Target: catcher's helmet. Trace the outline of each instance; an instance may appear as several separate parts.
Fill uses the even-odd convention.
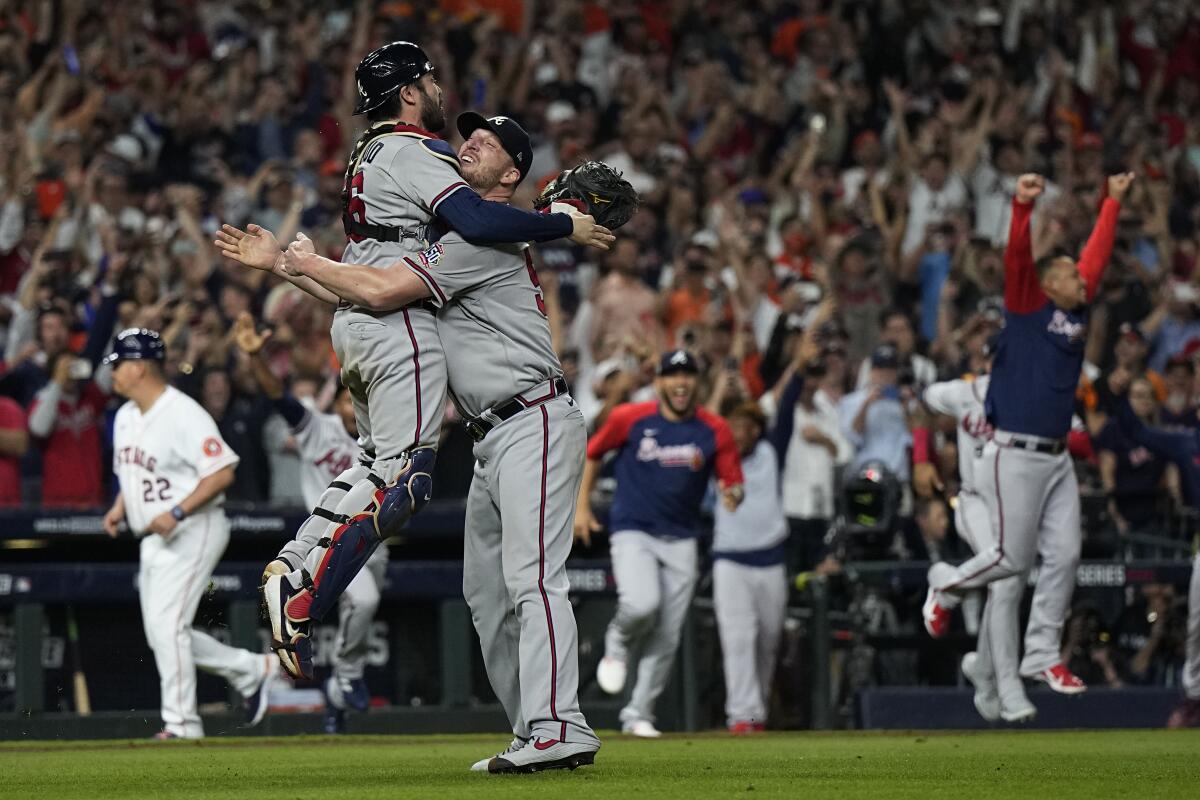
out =
[[[358,98],[354,113],[361,114],[380,106],[404,86],[413,83],[434,69],[424,51],[418,45],[404,41],[397,41],[382,46],[365,56],[357,67],[355,74]]]
[[[115,341],[112,352],[102,360],[104,364],[113,364],[122,360],[150,360],[162,362],[165,358],[165,346],[157,332],[143,328],[129,328],[119,333]]]

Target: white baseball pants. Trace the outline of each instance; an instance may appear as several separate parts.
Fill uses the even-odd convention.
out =
[[[727,726],[742,722],[765,723],[787,600],[787,575],[783,564],[763,567],[743,565],[724,558],[715,560],[713,568],[713,594],[725,674]]]
[[[230,534],[228,521],[221,509],[215,509],[185,520],[166,538],[150,533],[141,540],[138,584],[145,632],[160,676],[161,712],[165,730],[180,737],[197,738],[205,735],[197,709],[196,667],[223,677],[242,695],[252,694],[266,675],[270,662],[262,655],[226,645],[191,626],[214,569],[226,547]]]

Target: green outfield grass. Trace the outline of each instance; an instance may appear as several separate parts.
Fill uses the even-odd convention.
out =
[[[487,776],[466,771],[473,761],[507,744],[500,736],[209,739],[202,742],[41,742],[0,744],[0,798],[29,798],[212,798],[290,800],[393,798],[553,798],[623,800],[722,798],[954,798],[961,800],[1008,797],[1021,799],[1180,798],[1200,796],[1200,731],[775,734],[735,740],[723,735],[670,736],[658,741],[633,740],[609,734],[593,768],[524,776]]]

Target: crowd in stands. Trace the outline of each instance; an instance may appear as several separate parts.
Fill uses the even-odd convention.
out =
[[[337,375],[328,335],[333,309],[270,277],[222,263],[210,241],[220,223],[263,225],[285,242],[302,229],[325,254],[340,255],[344,160],[364,121],[353,116],[353,69],[368,50],[394,38],[419,42],[434,61],[450,119],[466,108],[514,117],[536,138],[534,168],[516,200],[524,206],[557,171],[596,157],[621,170],[641,194],[642,206],[609,252],[585,251],[564,240],[538,247],[536,258],[558,347],[573,391],[593,425],[624,400],[650,398],[654,362],[666,347],[687,346],[705,363],[706,405],[722,413],[750,400],[790,430],[782,449],[783,509],[806,542],[829,525],[842,472],[881,462],[903,484],[913,522],[901,555],[921,560],[954,552],[946,504],[924,483],[911,490],[911,421],[923,385],[981,369],[987,340],[1002,323],[1003,255],[1016,176],[1037,171],[1049,179],[1034,224],[1034,254],[1079,253],[1094,221],[1106,174],[1129,169],[1139,176],[1121,211],[1116,246],[1093,312],[1072,447],[1089,492],[1103,499],[1085,535],[1115,537],[1115,555],[1139,555],[1136,533],[1169,536],[1170,507],[1185,504],[1174,469],[1109,425],[1109,376],[1119,369],[1136,375],[1130,398],[1139,416],[1172,426],[1197,427],[1200,338],[1200,9],[1186,2],[1115,0],[439,0],[423,3],[313,1],[0,0],[0,503],[100,507],[111,493],[109,427],[117,404],[100,362],[117,330],[142,326],[163,332],[171,381],[201,401],[241,459],[230,501],[299,505],[295,446],[231,339],[232,321],[245,310],[273,331],[266,358],[295,394],[331,403]],[[953,434],[943,432],[936,452],[953,491]],[[457,454],[443,470],[470,470],[460,430],[442,452]],[[811,569],[823,555],[815,546],[795,566]],[[798,373],[804,388],[779,402]]]

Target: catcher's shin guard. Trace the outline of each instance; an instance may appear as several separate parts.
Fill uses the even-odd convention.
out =
[[[386,484],[374,474],[369,478],[377,485],[370,504],[365,510],[349,516],[334,531],[325,545],[327,549],[312,577],[312,600],[308,615],[319,621],[336,606],[338,599],[381,542],[398,533],[429,500],[432,492],[432,477],[436,451],[430,447],[411,452],[403,468],[391,483]]]

